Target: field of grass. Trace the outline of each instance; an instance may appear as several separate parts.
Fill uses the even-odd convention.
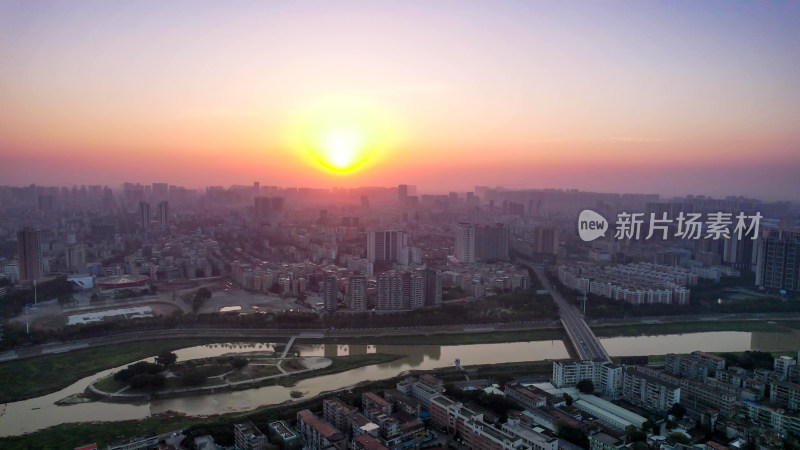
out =
[[[784,325],[783,321],[772,323],[765,321],[692,321],[682,322],[627,324],[623,325],[592,326],[592,330],[599,337],[631,336],[644,335],[671,334],[723,331],[749,331],[786,332],[788,324]]]
[[[564,337],[563,329],[558,328],[537,329],[516,331],[504,331],[451,334],[426,334],[368,337],[328,337],[320,339],[298,339],[302,343],[334,343],[339,344],[398,345],[461,345],[491,343],[499,343],[523,341],[559,340]]]
[[[277,375],[283,373],[274,365],[255,365],[251,364],[238,371],[236,371],[227,377],[229,381],[238,381],[269,376]]]
[[[176,339],[126,343],[72,351],[63,353],[0,363],[0,398],[5,402],[10,402],[33,398],[60,390],[81,379],[103,370],[131,363],[141,359],[153,356],[163,350],[171,350],[217,342],[225,342],[227,339],[210,339],[189,338],[185,339]]]
[[[122,382],[115,380],[113,376],[109,376],[99,381],[94,384],[95,388],[101,391],[110,393],[114,393],[127,386],[127,383]]]

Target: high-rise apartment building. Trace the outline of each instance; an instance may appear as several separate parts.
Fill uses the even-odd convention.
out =
[[[377,310],[403,310],[403,280],[401,274],[395,271],[389,271],[380,274],[377,278]]]
[[[494,225],[476,226],[475,231],[475,258],[479,260],[509,260],[509,230],[507,225],[499,223]]]
[[[557,228],[550,226],[540,226],[536,228],[535,253],[554,255],[558,253],[559,233]]]
[[[323,279],[323,286],[322,295],[324,303],[325,312],[336,312],[337,308],[338,286],[338,280],[334,272],[326,272]]]
[[[473,263],[476,261],[475,254],[475,226],[468,223],[459,223],[456,232],[455,256],[460,262],[467,263]]]
[[[417,270],[410,270],[403,273],[402,278],[402,287],[403,309],[418,309],[425,306],[425,299],[424,278]]]
[[[159,225],[162,230],[167,230],[169,226],[169,220],[168,201],[162,201],[158,203],[158,213]]]
[[[71,271],[76,271],[81,269],[86,266],[86,249],[85,245],[81,244],[75,244],[68,247],[65,252],[66,262],[67,269]]]
[[[285,203],[283,197],[269,197],[259,196],[255,198],[255,218],[256,226],[266,226],[270,228],[276,228],[282,219]]]
[[[367,280],[366,275],[354,275],[349,278],[348,292],[349,300],[349,308],[353,311],[366,311]]]
[[[151,220],[150,211],[150,204],[146,202],[142,201],[139,204],[139,223],[141,231],[146,231],[148,228]]]
[[[41,234],[39,230],[35,230],[30,227],[26,227],[17,233],[17,242],[19,263],[18,268],[20,281],[37,281],[44,275],[44,269],[42,253]]]
[[[459,223],[456,232],[456,239],[455,256],[460,262],[469,263],[473,263],[479,260],[507,260],[509,257],[509,231],[508,226],[504,224],[482,225],[476,225],[468,223]]]
[[[764,237],[758,242],[756,284],[770,290],[779,291],[795,294],[800,292],[800,231],[794,231],[777,229],[767,231]]]
[[[379,261],[398,262],[402,250],[408,246],[408,236],[404,231],[396,230],[378,231],[370,230],[367,235],[367,259],[371,262]]]
[[[408,192],[408,185],[402,184],[398,186],[398,200],[401,205],[405,205],[407,201],[409,193]]]
[[[425,281],[425,306],[437,306],[441,304],[442,300],[442,290],[441,273],[438,269],[427,268],[424,273]]]

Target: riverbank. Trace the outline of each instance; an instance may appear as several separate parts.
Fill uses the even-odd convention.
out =
[[[240,337],[216,337],[212,338],[183,338],[156,340],[133,342],[73,350],[67,352],[4,362],[0,363],[0,396],[6,403],[33,398],[60,390],[81,379],[107,369],[120,366],[153,356],[162,350],[174,350],[191,346],[225,342],[265,342],[266,338]],[[420,329],[419,334],[389,334],[365,337],[340,335],[315,338],[301,337],[296,342],[308,344],[371,345],[464,345],[514,342],[564,340],[563,328],[548,327],[522,330],[498,330],[493,327],[475,327],[458,332],[440,333],[426,333]],[[688,333],[714,331],[773,332],[789,332],[800,328],[800,322],[795,318],[768,320],[716,320],[646,323],[602,323],[590,324],[597,337],[633,336]],[[288,342],[287,337],[267,338],[271,342]]]
[[[562,340],[567,336],[560,326],[525,330],[512,330],[506,331],[489,328],[490,332],[477,327],[473,331],[460,333],[429,333],[414,335],[389,335],[368,337],[328,336],[320,338],[301,338],[297,342],[318,344],[333,343],[344,345],[352,344],[359,345],[367,344],[374,345],[466,345],[531,341]],[[769,332],[789,332],[800,329],[800,321],[793,319],[757,320],[734,320],[728,319],[712,320],[648,322],[624,323],[593,323],[589,325],[598,337],[632,337],[646,335],[679,334],[716,331]]]
[[[527,341],[562,340],[565,336],[563,329],[560,326],[556,327],[540,328],[525,330],[514,330],[508,331],[496,330],[492,327],[481,328],[477,327],[471,331],[465,331],[458,333],[423,333],[411,335],[382,335],[367,337],[333,336],[328,336],[321,338],[298,338],[297,343],[316,344],[330,343],[344,345],[462,345],[500,343]]]
[[[225,342],[230,342],[232,339],[214,338],[186,338],[140,342],[133,342],[102,347],[80,349],[62,353],[40,356],[33,358],[9,361],[0,363],[0,398],[4,402],[13,402],[33,398],[52,393],[64,388],[81,379],[101,371],[131,363],[145,358],[152,357],[162,351],[170,351],[193,346]]]
[[[615,337],[622,336],[627,337],[644,335],[681,334],[697,332],[731,331],[750,332],[789,332],[798,329],[798,322],[794,320],[704,320],[700,321],[626,324],[614,325],[590,325],[593,331],[597,337]]]
[[[279,373],[270,376],[239,380],[232,382],[208,381],[206,385],[187,388],[166,389],[153,392],[142,391],[108,392],[102,390],[107,378],[91,384],[87,389],[87,394],[108,401],[119,403],[132,403],[160,399],[210,394],[227,391],[242,390],[277,384],[289,387],[302,380],[346,371],[360,367],[389,362],[405,357],[404,355],[382,354],[368,354],[366,355],[338,356],[331,359],[318,357],[302,358],[312,360],[323,359],[331,362],[324,367],[301,369],[294,372]],[[320,362],[314,361],[312,365]]]

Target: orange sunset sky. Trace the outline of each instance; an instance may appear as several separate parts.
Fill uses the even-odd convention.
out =
[[[800,188],[800,3],[796,2],[343,2],[190,2],[0,1],[0,184],[119,184],[124,181],[162,181],[193,187],[261,182],[266,185],[315,187],[414,184],[426,192],[470,189],[476,185],[501,185],[513,188],[561,187],[602,191],[677,194],[745,195],[767,199],[797,199]],[[332,170],[326,160],[350,151],[357,153],[343,170]]]

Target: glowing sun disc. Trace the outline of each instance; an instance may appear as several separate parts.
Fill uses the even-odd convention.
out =
[[[324,131],[320,137],[319,150],[316,155],[322,164],[334,170],[344,172],[349,171],[355,168],[363,162],[367,155],[367,143],[363,134],[353,129],[347,129],[337,128]]]

